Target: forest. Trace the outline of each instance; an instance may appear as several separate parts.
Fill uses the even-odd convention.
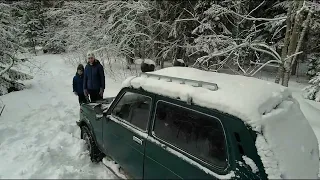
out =
[[[78,55],[69,61],[84,62],[86,51],[91,50],[98,54],[106,62],[109,58],[120,57],[126,59],[128,69],[135,59],[153,59],[159,68],[163,68],[166,62],[183,61],[187,66],[209,71],[237,74],[247,76],[254,76],[259,72],[269,67],[269,73],[274,74],[275,82],[287,87],[291,77],[297,74],[299,68],[303,63],[307,67],[302,73],[308,78],[310,85],[304,89],[305,97],[312,100],[320,101],[320,0],[314,0],[172,0],[168,1],[158,0],[152,0],[84,1],[80,0],[76,1],[67,0],[63,1],[45,0],[7,1],[1,0],[0,5],[0,96],[14,90],[21,90],[25,86],[19,81],[33,78],[31,76],[14,67],[29,60],[23,58],[19,58],[17,54],[26,53],[38,54],[40,48],[43,53],[59,54],[64,53],[73,53]]]

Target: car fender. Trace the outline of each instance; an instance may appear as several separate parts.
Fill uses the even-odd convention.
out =
[[[77,122],[78,126],[81,128],[83,126],[87,126],[89,129],[91,134],[94,139],[95,142],[97,142],[95,135],[92,130],[93,127],[92,126],[89,120],[89,118],[88,120],[85,116],[82,120],[79,121],[81,122]]]

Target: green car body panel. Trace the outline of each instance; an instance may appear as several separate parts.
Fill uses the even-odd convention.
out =
[[[79,126],[85,125],[89,127],[100,150],[109,156],[119,164],[129,176],[135,179],[220,179],[216,177],[234,173],[233,179],[267,179],[260,157],[257,153],[255,142],[256,134],[239,119],[233,116],[218,111],[189,104],[179,100],[166,97],[147,92],[141,89],[123,88],[115,98],[102,99],[101,103],[110,104],[104,114],[103,118],[97,118],[92,104],[82,104],[81,109]],[[158,101],[168,102],[180,107],[188,109],[210,116],[214,117],[220,121],[223,128],[226,140],[227,164],[226,168],[218,168],[211,164],[205,162],[166,142],[155,136],[153,132],[153,127],[155,119],[156,107]],[[152,98],[150,113],[147,124],[146,129],[142,130],[126,122],[120,123],[110,119],[112,110],[125,92],[131,92],[147,96]],[[254,172],[249,165],[244,162],[243,155],[253,160],[258,169]],[[177,153],[197,163],[197,165],[178,156]],[[168,147],[178,153],[169,152],[165,147]],[[218,176],[207,173],[205,169],[209,170]],[[132,139],[141,140],[141,145]],[[156,141],[161,143],[154,143]]]

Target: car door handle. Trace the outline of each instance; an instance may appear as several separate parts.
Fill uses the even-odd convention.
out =
[[[138,138],[135,136],[133,136],[133,141],[134,141],[139,144],[142,145],[143,140],[139,138]]]

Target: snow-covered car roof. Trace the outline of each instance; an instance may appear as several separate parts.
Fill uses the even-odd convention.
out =
[[[191,98],[193,103],[201,106],[219,110],[220,111],[238,117],[248,124],[253,125],[260,120],[262,116],[268,113],[278,105],[285,99],[291,97],[291,93],[287,88],[274,83],[251,77],[246,77],[238,75],[233,75],[204,71],[193,68],[183,67],[170,67],[148,73],[152,74],[168,76],[213,83],[217,84],[218,90],[213,91],[203,87],[194,87],[187,83],[183,84],[174,81],[170,82],[161,79],[159,80],[152,77],[140,76],[127,78],[123,83],[123,87],[143,88],[144,90],[158,94],[187,101]]]

